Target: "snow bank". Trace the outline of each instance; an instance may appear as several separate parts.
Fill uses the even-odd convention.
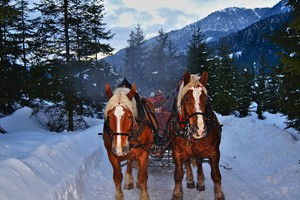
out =
[[[236,118],[232,116],[220,117],[223,125],[223,135],[221,147],[221,165],[226,169],[230,169],[228,173],[238,178],[244,183],[250,184],[251,190],[257,193],[254,199],[296,199],[300,194],[300,159],[299,155],[300,149],[300,145],[299,141],[295,140],[287,130],[280,128],[283,121],[277,120],[283,116],[269,114],[265,115],[268,119],[260,121],[254,113],[253,115],[246,118]],[[248,196],[239,196],[244,199],[253,199]],[[232,176],[227,181],[223,179],[223,183],[231,182]]]
[[[6,118],[1,119],[0,123],[9,133],[4,135],[0,135],[0,195],[0,199],[12,200],[25,199],[81,199],[81,194],[84,189],[84,183],[88,173],[98,165],[101,159],[100,144],[100,139],[97,134],[101,129],[100,125],[91,128],[79,133],[69,133],[59,134],[47,132],[41,129],[35,119],[31,117],[31,108],[24,108],[17,111],[12,115]]]

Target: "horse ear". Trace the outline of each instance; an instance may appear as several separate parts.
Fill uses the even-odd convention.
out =
[[[109,99],[113,96],[113,94],[110,88],[109,84],[106,84],[106,93]]]
[[[204,71],[201,76],[199,82],[200,80],[200,83],[204,86],[207,84],[208,80],[208,72],[206,71]]]
[[[189,71],[187,70],[184,75],[184,86],[185,86],[190,82],[191,76]]]
[[[127,95],[127,96],[131,101],[136,92],[136,84],[133,84],[130,91]]]

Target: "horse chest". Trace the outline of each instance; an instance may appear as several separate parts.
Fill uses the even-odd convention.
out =
[[[213,146],[208,144],[207,143],[206,139],[201,139],[199,140],[181,140],[181,142],[176,144],[178,145],[176,147],[174,150],[180,152],[180,154],[184,157],[196,156],[205,157],[209,156],[214,150]]]

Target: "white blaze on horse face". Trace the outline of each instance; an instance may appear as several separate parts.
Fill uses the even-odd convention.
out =
[[[201,110],[200,103],[200,96],[202,93],[202,88],[200,87],[192,87],[194,100],[195,100],[195,112],[197,112],[202,113],[203,111]],[[197,135],[198,137],[202,137],[203,135],[204,129],[204,125],[203,116],[201,115],[197,115],[196,114],[197,118],[198,133]]]
[[[117,105],[115,109],[114,114],[116,117],[117,121],[116,126],[117,124],[117,133],[121,133],[121,119],[125,112],[124,111],[122,106],[121,105]],[[116,153],[117,155],[121,155],[122,153],[121,139],[121,135],[117,135],[117,142]]]

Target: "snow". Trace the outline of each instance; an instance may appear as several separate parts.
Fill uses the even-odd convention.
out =
[[[47,131],[40,126],[31,108],[26,107],[18,110],[10,116],[0,118],[0,126],[9,132],[0,136],[0,200],[21,200],[44,199],[49,200],[68,199],[73,200],[114,199],[115,188],[112,178],[112,169],[107,157],[102,138],[97,133],[102,131],[103,121],[96,119],[89,119],[94,126],[83,131],[70,133],[66,132],[59,134]],[[224,125],[222,135],[220,168],[222,176],[222,187],[227,199],[245,199],[249,200],[264,199],[285,199],[295,200],[300,198],[300,144],[297,131],[290,129],[285,131],[283,122],[286,118],[279,114],[263,113],[267,120],[258,120],[254,112],[252,115],[245,118],[237,118],[233,116],[224,116],[218,115],[220,122]],[[156,167],[150,166],[149,171],[148,188],[151,199],[158,200],[171,199],[174,183],[173,178],[174,166]],[[206,179],[206,192],[200,192],[196,190],[186,189],[185,181],[183,182],[184,190],[184,199],[214,199],[213,186],[210,176],[210,166],[204,162],[204,168]],[[124,191],[125,199],[139,199],[139,189],[134,189],[130,191]],[[134,169],[134,174],[138,173]],[[294,135],[292,138],[291,131]]]

